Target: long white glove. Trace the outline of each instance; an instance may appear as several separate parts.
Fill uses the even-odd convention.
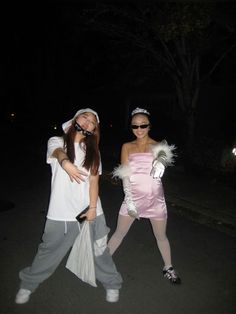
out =
[[[131,217],[139,219],[139,217],[135,203],[134,203],[131,191],[131,187],[129,177],[124,177],[123,180],[123,188],[125,195],[125,201],[127,205],[128,209],[128,213]]]
[[[139,219],[139,217],[135,203],[133,200],[131,189],[130,179],[131,171],[130,167],[127,165],[121,165],[114,169],[112,173],[113,177],[117,177],[121,179],[122,179],[123,186],[123,190],[125,195],[125,201],[127,205],[128,209],[128,214],[132,217],[138,219]]]
[[[150,174],[153,178],[161,178],[163,175],[166,167],[173,164],[174,160],[174,157],[177,155],[172,152],[176,149],[175,145],[168,145],[167,141],[163,139],[163,141],[153,146],[152,151],[155,158],[154,159],[152,164],[152,168]]]
[[[152,165],[152,169],[150,173],[151,176],[156,179],[157,178],[161,178],[163,176],[165,169],[165,168],[164,164],[159,161],[156,159],[155,158]]]

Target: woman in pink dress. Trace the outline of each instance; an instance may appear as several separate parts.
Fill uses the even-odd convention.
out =
[[[119,212],[118,221],[116,230],[109,241],[108,245],[111,255],[114,253],[121,243],[135,219],[146,218],[150,219],[154,234],[156,238],[157,244],[164,262],[163,273],[164,277],[174,284],[180,284],[181,280],[179,276],[172,266],[170,245],[166,235],[167,215],[167,210],[162,183],[161,178],[163,175],[165,168],[173,163],[175,145],[168,145],[166,141],[157,142],[149,136],[150,126],[150,113],[145,109],[137,108],[131,112],[131,129],[136,138],[135,140],[123,144],[121,152],[121,165],[113,171],[113,176],[122,179],[124,192],[125,196]]]

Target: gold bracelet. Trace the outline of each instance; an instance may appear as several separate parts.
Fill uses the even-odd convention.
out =
[[[66,157],[64,158],[59,162],[62,168],[64,167],[62,165],[65,160],[68,160],[69,162],[69,159],[70,158]]]

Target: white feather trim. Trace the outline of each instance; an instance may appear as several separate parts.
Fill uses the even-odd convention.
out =
[[[165,162],[166,166],[172,165],[174,161],[174,157],[176,157],[176,155],[174,152],[175,149],[176,151],[176,146],[174,145],[168,145],[167,141],[163,140],[163,141],[157,144],[152,146],[152,152],[155,158],[158,158],[162,151],[163,152],[164,152],[166,156],[166,158]]]
[[[131,175],[131,167],[128,165],[120,165],[115,168],[114,169],[112,172],[112,177],[115,178],[113,177],[117,177],[121,179],[122,179],[126,177],[130,177]]]

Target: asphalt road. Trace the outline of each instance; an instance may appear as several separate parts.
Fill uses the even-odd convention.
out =
[[[33,295],[28,303],[23,305],[16,305],[13,301],[19,285],[18,272],[21,268],[30,264],[35,253],[43,230],[49,193],[49,172],[35,169],[34,173],[40,179],[32,182],[32,169],[23,176],[18,170],[17,182],[11,184],[11,192],[5,187],[5,194],[16,206],[12,209],[1,212],[0,230],[1,236],[1,257],[0,261],[1,277],[0,300],[2,314],[18,313],[27,314],[31,313],[84,314],[100,313],[171,314],[236,314],[236,304],[235,297],[236,287],[235,274],[236,246],[235,239],[225,234],[177,215],[170,211],[168,225],[168,235],[172,249],[173,262],[182,279],[182,286],[173,286],[161,276],[162,262],[148,220],[136,221],[120,248],[114,256],[117,267],[123,276],[124,282],[120,295],[120,301],[115,304],[105,302],[105,292],[101,284],[96,288],[83,283],[65,268],[65,259],[61,264],[53,276],[43,283]],[[101,180],[101,197],[107,221],[112,233],[115,228],[118,208],[122,199],[122,192],[119,186],[112,185],[107,181]]]
[[[13,302],[18,289],[19,281],[18,274],[19,270],[31,264],[43,231],[50,190],[50,169],[45,163],[45,150],[39,153],[34,150],[34,146],[29,145],[28,150],[23,155],[19,149],[16,157],[15,151],[1,156],[1,179],[0,200],[11,205],[0,211],[0,276],[1,280],[0,293],[0,314],[43,314],[101,314],[196,314],[236,314],[235,294],[236,290],[236,247],[235,238],[205,225],[176,214],[175,208],[169,208],[168,235],[172,250],[172,259],[175,267],[181,275],[182,281],[181,286],[174,286],[162,277],[162,261],[148,220],[143,219],[135,222],[126,238],[114,256],[114,260],[125,281],[120,294],[120,301],[114,304],[106,303],[105,298],[105,291],[101,285],[95,288],[82,282],[73,274],[65,268],[66,257],[54,274],[37,289],[27,304],[18,305]],[[118,210],[123,196],[121,186],[112,185],[109,181],[102,179],[100,193],[101,198],[108,225],[111,229],[111,235],[115,228]]]

